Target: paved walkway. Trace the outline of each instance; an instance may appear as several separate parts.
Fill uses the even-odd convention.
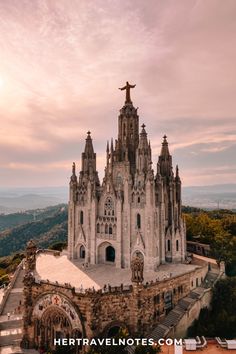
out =
[[[19,348],[19,346],[22,336],[22,315],[23,291],[23,283],[24,271],[25,270],[21,269],[15,281],[14,285],[9,294],[6,302],[3,309],[2,314],[0,317],[0,354],[17,353],[22,353]],[[10,314],[10,318],[8,320],[8,314]]]
[[[114,265],[106,264],[91,265],[87,268],[83,268],[83,263],[78,261],[73,261],[68,260],[67,256],[55,256],[52,254],[43,253],[38,255],[36,265],[36,272],[38,279],[47,280],[47,279],[52,282],[57,282],[60,284],[69,283],[76,288],[84,287],[83,289],[95,287],[95,290],[102,288],[106,284],[113,286],[127,285],[131,285],[131,278],[132,274],[130,269],[117,269]],[[144,271],[144,282],[159,279],[157,280],[162,280],[171,276],[172,277],[180,275],[197,268],[197,265],[175,264],[166,264],[158,267],[158,271]]]

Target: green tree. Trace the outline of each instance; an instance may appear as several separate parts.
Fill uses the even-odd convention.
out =
[[[206,308],[201,310],[200,315],[197,321],[195,321],[188,331],[188,335],[191,336],[202,335],[212,337],[218,336],[230,339],[236,337],[236,277],[229,278],[223,279],[216,283],[215,287],[213,289],[213,294],[211,304],[211,310]]]

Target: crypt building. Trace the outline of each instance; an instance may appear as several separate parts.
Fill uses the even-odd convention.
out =
[[[133,105],[130,96],[130,89],[135,86],[128,83],[122,89],[126,90],[126,99],[118,117],[118,137],[115,141],[107,142],[105,174],[102,182],[100,182],[96,166],[96,157],[90,132],[87,133],[84,151],[82,154],[81,169],[77,177],[75,164],[73,164],[70,188],[68,235],[68,255],[70,260],[81,259],[88,264],[114,263],[117,268],[130,268],[131,260],[137,255],[143,259],[145,269],[156,270],[159,265],[168,262],[175,263],[184,261],[186,253],[185,226],[181,213],[181,182],[177,165],[174,171],[166,135],[163,139],[160,155],[157,163],[153,166],[151,145],[144,124],[139,132],[139,118],[137,110]]]

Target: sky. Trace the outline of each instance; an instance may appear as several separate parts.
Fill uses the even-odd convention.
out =
[[[155,170],[163,135],[167,134],[170,150],[175,164],[179,165],[183,186],[235,183],[236,177],[236,0],[125,0],[0,0],[0,187],[47,186],[67,185],[71,172],[71,165],[74,160],[79,171],[87,130],[91,131],[97,159],[100,181],[104,172],[106,140],[117,136],[117,124],[119,109],[124,105],[124,92],[117,89],[128,81],[136,86],[131,92],[133,104],[139,108],[140,125],[144,122],[151,142]]]

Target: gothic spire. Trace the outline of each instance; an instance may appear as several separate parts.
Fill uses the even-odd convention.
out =
[[[176,165],[176,170],[175,179],[176,181],[180,181],[179,170],[178,165]]]
[[[151,150],[150,146],[148,142],[147,135],[145,128],[145,124],[142,124],[141,128],[142,128],[140,135],[138,149],[137,147],[136,156],[136,164],[137,168],[140,172],[144,172],[146,173],[151,167]]]
[[[93,158],[94,152],[91,136],[91,132],[89,131],[88,130],[87,135],[85,147],[84,153],[87,158]]]
[[[158,162],[159,162],[161,175],[167,177],[171,177],[173,173],[172,170],[172,158],[169,152],[168,144],[166,135],[164,135],[162,145],[161,154],[160,154]]]
[[[73,162],[72,167],[72,174],[70,180],[71,183],[73,184],[77,184],[76,168],[75,162]]]
[[[161,152],[161,156],[166,156],[166,157],[170,155],[168,146],[167,137],[165,134],[163,137],[163,139]]]
[[[72,167],[72,174],[70,180],[70,201],[76,202],[77,198],[77,189],[78,185],[76,173],[76,167],[75,162],[73,162]]]
[[[139,117],[137,113],[137,109],[133,106],[130,95],[130,90],[136,86],[134,85],[130,85],[128,81],[125,86],[119,89],[126,91],[126,98],[125,103],[121,109],[118,119],[118,137],[117,141],[113,155],[116,162],[129,162],[129,166],[131,174],[135,174],[136,154],[136,149],[138,148],[139,138]]]
[[[106,156],[106,165],[108,169],[109,161],[109,141],[107,141]]]
[[[82,163],[81,176],[86,176],[90,178],[91,179],[96,180],[96,183],[99,183],[98,180],[96,168],[96,153],[94,153],[93,145],[90,130],[89,132],[88,130],[86,139],[84,152],[82,154]]]

